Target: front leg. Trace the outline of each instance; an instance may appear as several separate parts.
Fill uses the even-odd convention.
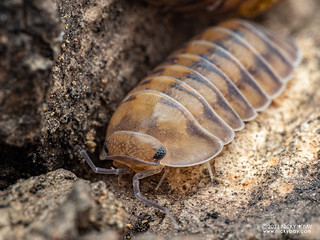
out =
[[[139,186],[139,180],[156,174],[163,170],[161,169],[163,168],[157,168],[159,169],[150,170],[146,170],[135,174],[133,178],[133,187],[135,196],[140,200],[162,211],[169,217],[173,224],[176,229],[180,229],[180,227],[171,213],[168,209],[146,198],[141,194]]]
[[[128,168],[129,169],[111,169],[96,167],[88,155],[81,147],[77,145],[76,147],[80,150],[80,153],[85,160],[95,173],[102,174],[113,174],[117,175],[122,174],[129,174],[133,172],[132,170]]]

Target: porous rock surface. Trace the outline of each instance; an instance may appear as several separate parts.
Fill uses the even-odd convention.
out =
[[[49,8],[62,17],[62,31],[61,53],[54,64],[48,65],[51,69],[48,91],[40,112],[38,133],[32,137],[23,134],[19,142],[11,130],[1,131],[1,187],[8,187],[0,192],[0,239],[116,239],[120,238],[153,239],[318,239],[320,235],[320,95],[318,89],[320,85],[320,3],[316,0],[297,1],[291,0],[285,2],[258,20],[265,26],[277,32],[292,36],[302,49],[303,59],[282,95],[273,101],[272,105],[247,125],[211,164],[214,169],[214,182],[210,181],[206,168],[202,166],[172,169],[158,192],[154,190],[161,176],[155,176],[141,181],[141,191],[149,198],[168,208],[179,221],[182,230],[176,231],[164,214],[138,201],[133,194],[131,180],[132,176],[117,177],[96,175],[81,161],[74,148],[75,144],[79,144],[95,153],[91,155],[95,160],[104,137],[107,122],[116,105],[128,90],[132,87],[175,46],[196,31],[196,27],[204,26],[209,20],[203,18],[197,23],[190,17],[182,24],[175,23],[175,14],[163,13],[133,1],[57,1],[57,8]],[[307,233],[265,231],[274,226],[282,226],[282,230],[293,225],[311,227]],[[61,169],[10,184],[18,177],[25,177],[54,169],[61,165],[75,172],[77,176],[66,170]],[[12,121],[12,126],[25,121]],[[47,77],[46,71],[41,70],[42,77]],[[4,3],[22,3],[17,0]],[[52,37],[50,46],[56,46]],[[99,166],[111,166],[106,163]]]
[[[105,236],[109,235],[114,239],[118,239],[118,234],[124,227],[123,223],[127,217],[126,211],[123,205],[115,199],[114,195],[106,189],[105,183],[100,181],[93,183],[78,178],[72,173],[66,170],[60,169],[47,174],[29,178],[12,185],[8,188],[0,193],[0,239],[78,239],[82,236],[85,240],[99,230],[101,236]]]

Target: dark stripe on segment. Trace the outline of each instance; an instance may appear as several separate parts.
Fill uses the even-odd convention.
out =
[[[221,51],[223,49],[217,49],[216,46],[210,50],[209,51],[211,54],[216,55],[217,55],[224,58],[228,61],[232,62],[237,65],[239,66],[242,78],[241,77],[242,82],[246,83],[246,85],[248,85],[254,90],[260,94],[258,95],[264,96],[265,94],[259,86],[255,81],[252,76],[249,76],[247,72],[243,69],[240,69],[244,66],[240,66],[240,64],[236,62],[234,57],[229,55],[229,56],[226,54],[224,53],[228,51],[227,50]],[[207,60],[213,59],[212,58],[209,56],[204,54],[204,55],[201,56],[208,59]],[[243,85],[241,84],[240,83],[238,87],[243,89],[247,88]],[[214,62],[214,59],[213,62],[216,66],[217,65],[220,63],[218,61]]]
[[[181,54],[173,55],[169,58],[167,65],[170,62],[174,62],[187,67],[195,72],[194,76],[198,76],[195,74],[199,74],[203,77],[201,78],[194,79],[198,82],[204,85],[209,88],[213,91],[217,88],[220,94],[222,94],[224,101],[228,102],[229,109],[228,107],[229,115],[222,118],[235,130],[239,130],[243,128],[243,124],[242,121],[248,121],[256,117],[257,114],[253,108],[232,81],[219,69],[209,61],[197,55],[186,53]],[[199,87],[191,86],[199,92],[204,92]],[[210,99],[210,96],[204,96],[210,93],[201,93],[207,100]],[[223,112],[219,112],[216,108],[216,112],[222,117]],[[159,66],[162,67],[169,67],[164,64]],[[230,118],[227,121],[225,117]],[[195,77],[189,76],[191,78]]]
[[[202,97],[195,89],[193,92],[189,91],[179,83],[175,83],[171,84],[171,87],[184,92],[190,95],[200,101],[204,109],[205,116],[210,119],[217,123],[221,121],[217,119],[214,113],[214,111],[206,101],[203,97],[203,99],[200,98],[200,96]],[[225,106],[226,109],[228,106],[224,100],[219,96],[217,97],[220,98],[221,105]],[[187,85],[186,82],[185,84]],[[190,88],[192,89],[191,86]]]
[[[272,34],[262,27],[250,22],[241,21],[241,25],[250,31],[258,36],[263,40],[272,51],[271,50],[269,54],[274,53],[281,57],[281,60],[289,66],[291,67],[289,72],[288,72],[286,76],[282,76],[286,81],[288,77],[292,72],[294,67],[296,66],[295,61],[297,60],[298,56],[298,49],[295,50],[294,56],[290,56],[290,52],[289,54],[285,49],[278,45],[277,40],[276,34]]]
[[[227,123],[235,130],[237,131],[243,128],[244,126],[243,121],[247,119],[249,119],[256,115],[254,109],[250,107],[252,106],[248,106],[248,103],[244,98],[243,102],[245,106],[246,104],[251,111],[252,109],[252,115],[251,113],[248,117],[247,111],[243,112],[244,111],[239,111],[239,114],[237,113],[227,100],[223,94],[219,91],[219,93],[216,92],[216,88],[213,84],[211,85],[200,73],[197,72],[191,73],[186,74],[186,77],[195,80],[195,81],[205,85],[206,86],[216,93],[217,105],[222,108],[223,108],[226,113],[226,115],[231,115],[229,120],[224,118]],[[229,98],[235,98],[239,97],[239,95],[234,95]],[[210,96],[203,96],[206,98],[210,98]],[[216,111],[218,111],[219,112],[217,108]],[[223,114],[223,112],[220,113]]]
[[[217,66],[232,80],[249,102],[255,109],[255,110],[260,111],[266,107],[271,103],[271,100],[261,87],[257,83],[256,81],[240,62],[231,54],[227,51],[219,46],[211,42],[202,40],[200,41],[196,41],[200,44],[206,44],[211,46],[210,50],[200,55],[210,61]],[[216,58],[216,56],[222,57],[224,59],[228,62],[234,64],[232,65],[240,72],[240,76],[234,77],[231,75],[233,74],[230,70],[230,66],[226,66],[220,62],[221,60]],[[237,77],[241,77],[238,80]]]
[[[243,65],[256,81],[260,87],[262,87],[267,94],[271,97],[278,95],[283,89],[285,85],[267,62],[247,41],[240,37],[236,34],[228,29],[221,27],[215,27],[207,30],[206,32],[211,32],[211,34],[218,33],[215,35],[221,34],[224,36],[218,41],[212,41],[227,51],[240,61],[242,65]],[[205,40],[211,41],[210,38],[201,38]]]
[[[187,72],[186,77],[194,79],[196,81],[206,85],[206,86],[211,88],[216,94],[216,96],[218,100],[218,105],[223,108],[223,109],[227,111],[232,111],[233,113],[233,110],[226,100],[223,97],[223,96],[220,91],[218,93],[218,89],[213,89],[209,82],[205,80],[205,76],[204,76],[199,73],[195,71],[191,71],[194,73],[188,73]]]
[[[211,133],[216,136],[220,139],[226,144],[232,141],[234,134],[233,130],[212,108],[205,98],[193,88],[186,83],[179,80],[175,78],[166,76],[157,76],[143,81],[149,82],[151,84],[141,84],[134,88],[131,93],[134,92],[141,91],[146,89],[164,93],[178,102],[184,106],[191,113],[201,126]]]
[[[160,97],[159,102],[165,105],[175,109],[181,112],[187,120],[187,126],[188,126],[186,130],[189,136],[195,135],[199,136],[203,138],[207,138],[208,134],[207,134],[194,124],[194,122],[190,120],[190,118],[186,112],[178,105],[171,101],[166,100],[166,99],[161,98]],[[217,139],[218,141],[218,138]]]
[[[182,113],[187,120],[187,126],[188,126],[186,130],[189,136],[195,135],[199,136],[203,138],[208,138],[208,133],[204,131],[200,128],[196,126],[192,120],[191,121],[190,116],[193,116],[187,111],[189,110],[181,108],[178,104],[174,103],[177,101],[170,99],[170,101],[167,99],[160,98],[159,101],[159,102],[175,109],[176,109]],[[216,140],[222,144],[221,140],[220,140],[216,137],[215,136],[210,134],[211,138],[215,138]]]
[[[262,110],[270,104],[271,100],[266,94],[259,86],[250,74],[237,59],[225,50],[219,46],[211,42],[203,40],[196,40],[191,42],[190,41],[188,48],[184,51],[189,53],[198,54],[202,57],[208,60],[218,67],[222,71],[231,79],[243,94],[252,106],[258,111]],[[198,45],[207,48],[206,52],[199,54],[196,49],[194,52],[193,47]],[[231,64],[240,72],[240,76],[234,77],[230,69],[230,64]],[[217,56],[221,58],[230,63],[229,65],[225,66]]]
[[[194,113],[193,115],[203,127],[216,136],[224,142],[224,144],[231,142],[234,136],[234,133],[231,127],[220,118],[214,111],[205,99],[197,92],[193,89],[195,91],[189,91],[179,83],[172,83],[171,87],[180,91],[182,91],[195,98],[199,101],[202,106],[203,110],[203,114],[205,118],[213,122],[213,123],[212,127],[207,127],[202,124],[197,117],[199,114],[195,115]],[[228,107],[220,96],[218,96],[218,104],[223,107],[227,108]],[[183,105],[188,109],[186,105],[183,102],[179,102]],[[214,131],[212,128],[213,126],[215,129]],[[168,96],[172,97],[171,95]],[[192,103],[195,104],[197,103]],[[190,110],[189,111],[192,113]]]
[[[243,128],[244,124],[241,119],[229,104],[227,100],[223,96],[219,90],[207,79],[197,72],[185,66],[179,65],[160,66],[164,69],[162,73],[166,76],[171,76],[186,83],[205,99],[210,105],[217,114],[230,126],[237,131]],[[190,77],[189,78],[189,74],[193,74],[198,79],[194,79]],[[208,96],[209,93],[207,93],[208,89],[212,95]],[[220,106],[219,103],[223,102],[224,100],[224,104]],[[207,88],[201,88],[203,84]],[[220,99],[217,97],[220,96]]]
[[[194,143],[197,145],[197,149],[202,145],[207,145],[206,149],[202,149],[196,156],[189,157],[190,154],[188,154],[189,159],[188,160],[184,157],[182,157],[183,163],[180,158],[177,162],[173,162],[176,158],[183,156],[187,152],[189,152],[189,149],[184,149],[185,146],[178,148],[173,148],[172,150],[174,158],[170,162],[170,159],[166,161],[166,159],[160,161],[160,163],[166,166],[190,166],[202,163],[211,159],[221,152],[223,144],[219,139],[206,132],[201,126],[196,124],[189,114],[181,109],[180,112],[184,114],[186,120],[186,124],[185,133],[189,136],[190,140],[196,136],[196,138],[201,140],[205,140],[205,142],[199,143]],[[171,107],[175,109],[178,109],[175,103],[171,102],[166,99],[160,98],[158,101],[168,107]],[[200,159],[198,159],[198,155],[202,155]],[[170,146],[168,146],[169,150],[170,152]],[[193,152],[193,146],[191,152]]]
[[[146,85],[151,83],[152,79],[147,79],[142,81],[137,85],[140,86]]]
[[[163,73],[164,69],[160,68],[157,68],[152,71],[152,75],[161,75]]]
[[[190,68],[196,70],[196,72],[198,68],[201,68],[209,72],[213,72],[218,75],[222,77],[225,81],[227,85],[228,89],[228,94],[224,95],[227,99],[227,95],[232,96],[234,96],[239,100],[244,102],[248,109],[250,108],[253,113],[254,111],[253,109],[247,101],[239,91],[232,81],[219,69],[211,62],[201,56],[198,56],[202,59],[201,60],[193,63],[190,67]]]
[[[190,68],[187,67],[182,65],[175,65],[171,66],[165,66],[164,68],[158,69],[161,70],[156,72],[159,72],[164,73],[164,69],[174,68],[176,66],[181,67],[190,72],[192,73],[186,73],[184,77],[177,77],[176,79],[183,81],[186,78],[190,78],[205,85],[209,88],[213,90],[217,95],[222,95],[220,91],[213,86],[211,82],[199,73]],[[224,106],[229,106],[229,104],[225,103],[224,102]],[[166,76],[171,76],[169,75],[163,75]]]
[[[275,45],[272,41],[265,36],[262,32],[246,21],[238,20],[232,20],[225,22],[221,23],[221,26],[229,29],[240,37],[246,41],[261,54],[264,59],[268,62],[279,75],[284,83],[291,74],[293,70],[293,66],[291,62]],[[261,46],[263,49],[262,51]]]
[[[300,52],[298,48],[294,42],[290,39],[285,39],[275,34],[271,34],[270,32],[263,28],[255,24],[253,25],[257,28],[268,38],[278,47],[279,51],[280,51],[290,59],[291,63],[293,66],[297,66],[299,64],[300,60]]]
[[[174,83],[170,85],[171,87],[180,91],[182,91],[195,98],[200,101],[204,109],[204,115],[208,118],[212,120],[217,123],[220,122],[214,115],[214,111],[205,100],[200,98],[201,95],[194,90],[194,92],[190,91],[189,91],[179,83]]]
[[[250,26],[258,31],[271,41],[279,50],[289,58],[291,62],[295,62],[296,58],[297,60],[297,55],[298,49],[294,42],[291,39],[283,37],[277,34],[273,33],[272,33],[265,28],[260,25],[256,24],[252,22],[244,22],[245,25]]]
[[[185,117],[187,118],[188,117],[185,111],[183,109],[182,110],[180,106],[171,101],[165,100],[167,99],[160,98],[159,101],[160,102],[163,104],[164,104],[172,108],[176,109],[181,112],[184,116]],[[139,93],[138,91],[137,93]]]

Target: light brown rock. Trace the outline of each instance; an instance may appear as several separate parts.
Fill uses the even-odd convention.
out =
[[[125,226],[126,211],[122,204],[115,199],[114,195],[106,189],[105,183],[101,182],[90,183],[84,180],[77,178],[72,172],[61,169],[55,171],[19,182],[13,185],[6,190],[0,192],[0,239],[79,239],[80,236],[85,237],[87,233],[93,234],[94,229],[97,231],[105,231],[111,236],[118,236]]]

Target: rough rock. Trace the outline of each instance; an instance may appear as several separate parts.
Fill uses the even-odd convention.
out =
[[[60,46],[62,27],[59,18],[55,1],[51,0],[47,0],[41,1],[37,0],[27,1],[19,0],[11,1],[5,0],[0,2],[0,53],[1,57],[0,62],[0,134],[1,142],[13,146],[21,147],[25,144],[34,140],[39,135],[41,122],[42,104],[46,97],[52,75],[53,60],[57,58],[60,53]]]
[[[0,189],[14,182],[19,178],[42,174],[45,169],[44,164],[36,160],[36,155],[29,150],[36,147],[33,143],[38,142],[43,122],[43,111],[42,106],[47,96],[52,77],[53,60],[57,58],[60,53],[60,46],[62,27],[59,18],[56,5],[54,0],[34,0],[30,1],[18,0],[5,0],[0,2],[0,114],[0,167],[1,171],[0,178]]]
[[[86,234],[93,235],[95,231],[106,232],[105,236],[114,236],[114,239],[118,238],[124,227],[127,214],[125,209],[122,204],[115,199],[114,195],[107,190],[104,182],[88,183],[90,182],[77,178],[72,172],[61,169],[49,173],[18,182],[0,193],[0,239],[80,239],[78,238],[88,239]]]

